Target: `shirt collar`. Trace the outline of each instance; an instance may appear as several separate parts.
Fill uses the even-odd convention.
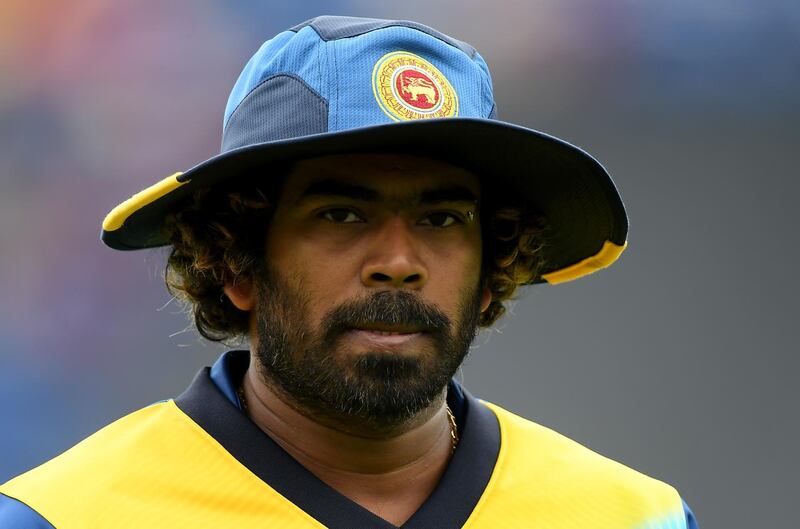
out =
[[[395,527],[344,496],[320,480],[296,461],[243,413],[235,391],[249,365],[249,351],[231,351],[222,355],[212,368],[204,368],[197,375],[188,389],[174,400],[176,406],[246,468],[284,498],[325,526],[334,529],[391,529]],[[402,527],[406,529],[422,529],[434,527],[438,529],[461,528],[470,516],[482,497],[494,471],[500,447],[500,430],[497,418],[489,408],[473,397],[456,382],[451,380],[448,390],[448,403],[456,416],[460,435],[460,441],[439,483],[426,501]]]

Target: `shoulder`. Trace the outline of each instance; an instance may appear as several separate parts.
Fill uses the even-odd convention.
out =
[[[144,445],[160,432],[166,433],[166,426],[181,420],[181,413],[171,401],[164,401],[137,410],[107,425],[56,457],[0,486],[0,492],[6,493],[9,489],[22,487],[24,484],[36,482],[39,486],[41,481],[86,474],[87,468],[111,470],[104,465],[118,459],[121,453],[144,449]]]
[[[668,485],[634,470],[620,463],[601,455],[573,440],[551,429],[519,416],[496,405],[484,402],[496,414],[500,427],[503,448],[499,457],[513,460],[514,464],[550,471],[553,476],[564,475],[575,477],[598,477],[598,482],[629,483],[638,487],[651,487],[661,490],[673,489]]]
[[[45,527],[49,529],[52,525],[43,525],[45,519],[50,519],[49,513],[62,512],[90,500],[95,492],[107,487],[124,475],[130,475],[137,465],[144,466],[154,459],[147,457],[161,447],[170,445],[165,439],[180,434],[181,430],[191,429],[190,421],[179,411],[172,401],[165,401],[143,408],[119,419],[98,431],[58,456],[0,486],[0,528],[8,527],[33,528]],[[9,525],[8,520],[16,522]]]
[[[672,527],[671,522],[676,527],[685,527],[684,505],[677,491],[671,486],[603,456],[557,432],[514,414],[494,404],[484,403],[497,415],[501,433],[501,449],[497,459],[495,486],[505,490],[506,495],[513,490],[536,490],[536,501],[552,505],[564,504],[564,508],[577,512],[576,503],[589,512],[623,513],[632,520],[648,521],[654,527]]]

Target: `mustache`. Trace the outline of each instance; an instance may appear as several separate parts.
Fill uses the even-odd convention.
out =
[[[328,336],[338,335],[355,328],[370,324],[380,324],[396,326],[405,326],[417,328],[433,334],[443,334],[449,331],[452,321],[441,311],[433,305],[422,300],[418,295],[403,291],[379,291],[365,298],[349,301],[333,309],[327,313],[322,322]]]

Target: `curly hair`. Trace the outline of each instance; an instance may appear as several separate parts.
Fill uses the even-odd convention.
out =
[[[237,309],[224,294],[223,287],[250,277],[262,267],[264,243],[269,222],[283,178],[276,178],[270,188],[257,187],[242,181],[223,189],[217,188],[199,190],[193,194],[184,206],[166,218],[165,228],[171,247],[166,265],[165,280],[169,293],[186,303],[199,333],[210,341],[223,341],[245,337],[249,329],[249,313]],[[511,299],[519,287],[537,281],[544,266],[543,251],[546,227],[543,217],[506,197],[485,195],[481,204],[483,251],[481,282],[491,293],[491,303],[478,320],[481,327],[489,327],[506,312],[505,302]]]

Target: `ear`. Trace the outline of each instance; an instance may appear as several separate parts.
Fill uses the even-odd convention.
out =
[[[247,280],[242,280],[233,285],[226,285],[223,290],[225,294],[234,306],[238,309],[244,311],[249,311],[255,307],[255,292],[251,281]]]
[[[480,312],[482,313],[486,311],[491,303],[492,299],[491,291],[487,288],[482,288],[482,295],[480,305]]]

